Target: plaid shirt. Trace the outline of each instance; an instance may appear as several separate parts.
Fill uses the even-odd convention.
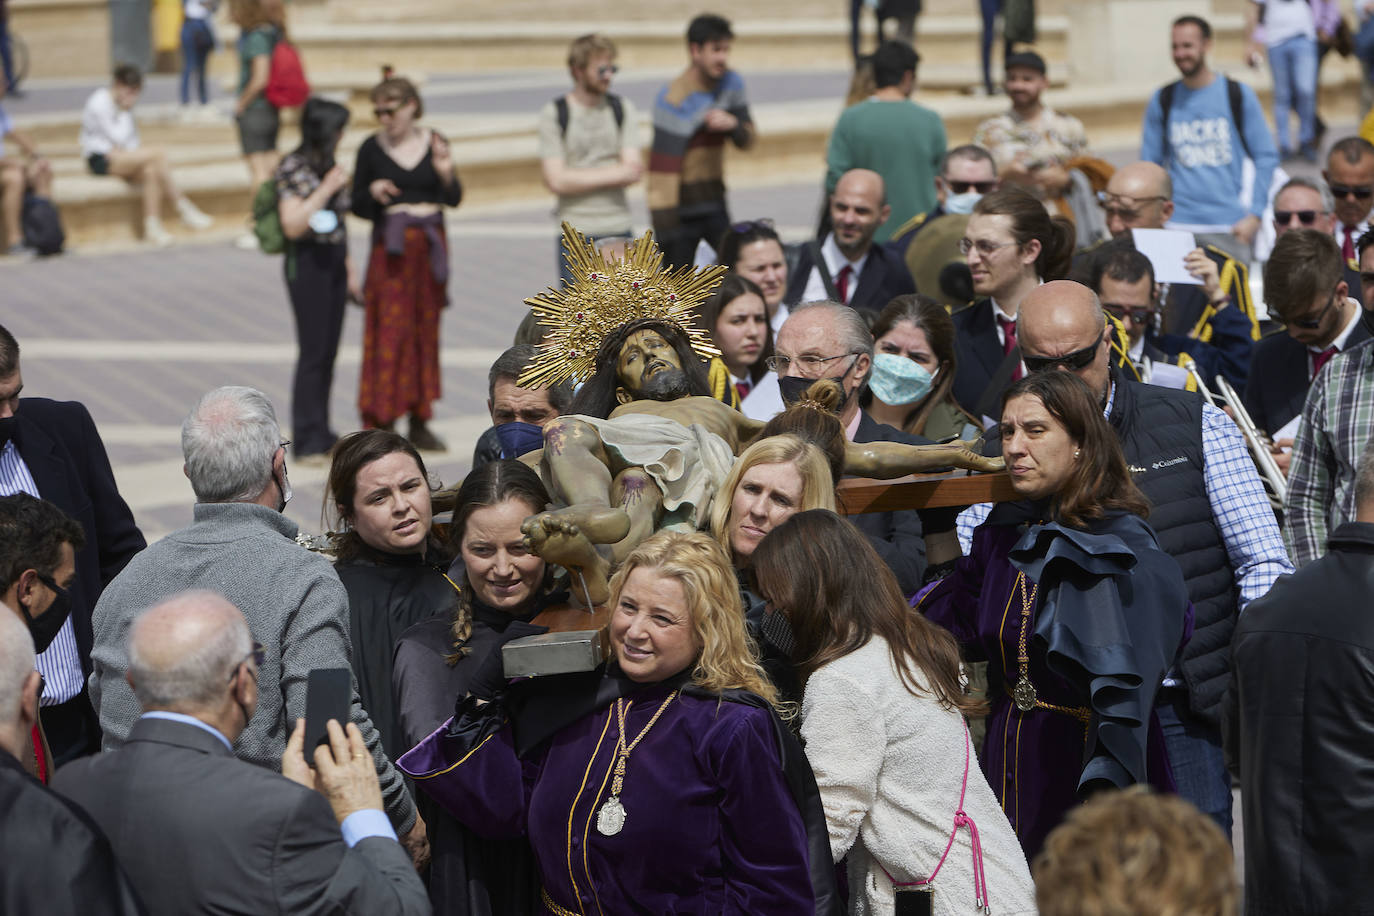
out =
[[[1242,611],[1253,600],[1264,595],[1281,575],[1292,573],[1293,569],[1261,479],[1238,427],[1225,413],[1204,402],[1201,424],[1204,484],[1214,520],[1223,541],[1238,589],[1238,611]],[[983,504],[966,509],[958,518],[957,529],[964,553],[968,552],[974,528],[986,519],[991,510],[991,504]],[[1115,392],[1114,385],[1109,394],[1106,413],[1110,414]]]
[[[1292,453],[1285,508],[1285,538],[1296,565],[1302,566],[1324,555],[1329,531],[1355,517],[1355,480],[1360,457],[1374,430],[1374,341],[1367,341],[1337,354],[1319,372],[1310,387]]]

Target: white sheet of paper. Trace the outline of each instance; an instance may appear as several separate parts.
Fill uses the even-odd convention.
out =
[[[1184,260],[1188,253],[1198,247],[1193,233],[1181,230],[1132,228],[1132,236],[1136,249],[1150,259],[1156,275],[1156,282],[1163,283],[1201,285],[1200,281],[1192,276],[1184,266]]]
[[[1272,434],[1272,438],[1276,443],[1282,439],[1291,439],[1295,437],[1303,415],[1299,414],[1292,419],[1279,430]],[[1292,449],[1290,445],[1283,448],[1284,452],[1291,453]]]

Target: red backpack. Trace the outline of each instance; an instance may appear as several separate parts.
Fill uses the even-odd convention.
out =
[[[306,102],[310,94],[310,88],[305,76],[299,54],[294,46],[284,38],[277,41],[272,51],[268,83],[264,90],[264,96],[269,103],[278,108],[298,107]]]

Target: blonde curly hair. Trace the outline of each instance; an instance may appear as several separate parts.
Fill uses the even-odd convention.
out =
[[[1231,849],[1219,827],[1195,807],[1176,796],[1159,794],[1144,786],[1134,786],[1125,790],[1102,792],[1069,813],[1063,823],[1051,832],[1033,865],[1038,911],[1044,916],[1236,916],[1238,892]]]
[[[718,692],[729,689],[745,689],[776,705],[777,692],[756,660],[755,647],[745,628],[744,610],[732,565],[724,549],[708,535],[700,532],[687,533],[663,531],[645,540],[626,559],[611,581],[611,608],[616,608],[628,576],[639,568],[656,571],[662,577],[676,580],[682,587],[690,615],[693,639],[701,650],[691,674],[691,683],[707,691]]]

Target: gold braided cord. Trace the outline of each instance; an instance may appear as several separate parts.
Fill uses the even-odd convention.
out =
[[[549,289],[524,301],[551,333],[528,368],[520,375],[517,384],[522,387],[547,387],[567,379],[586,381],[595,371],[595,361],[605,338],[630,321],[652,319],[679,327],[687,337],[693,350],[705,359],[720,355],[706,331],[694,325],[696,308],[715,290],[727,269],[716,264],[695,272],[691,266],[669,269],[663,268],[663,256],[649,231],[628,246],[623,260],[607,259],[592,240],[567,223],[562,224],[563,242],[573,280],[564,290]]]

